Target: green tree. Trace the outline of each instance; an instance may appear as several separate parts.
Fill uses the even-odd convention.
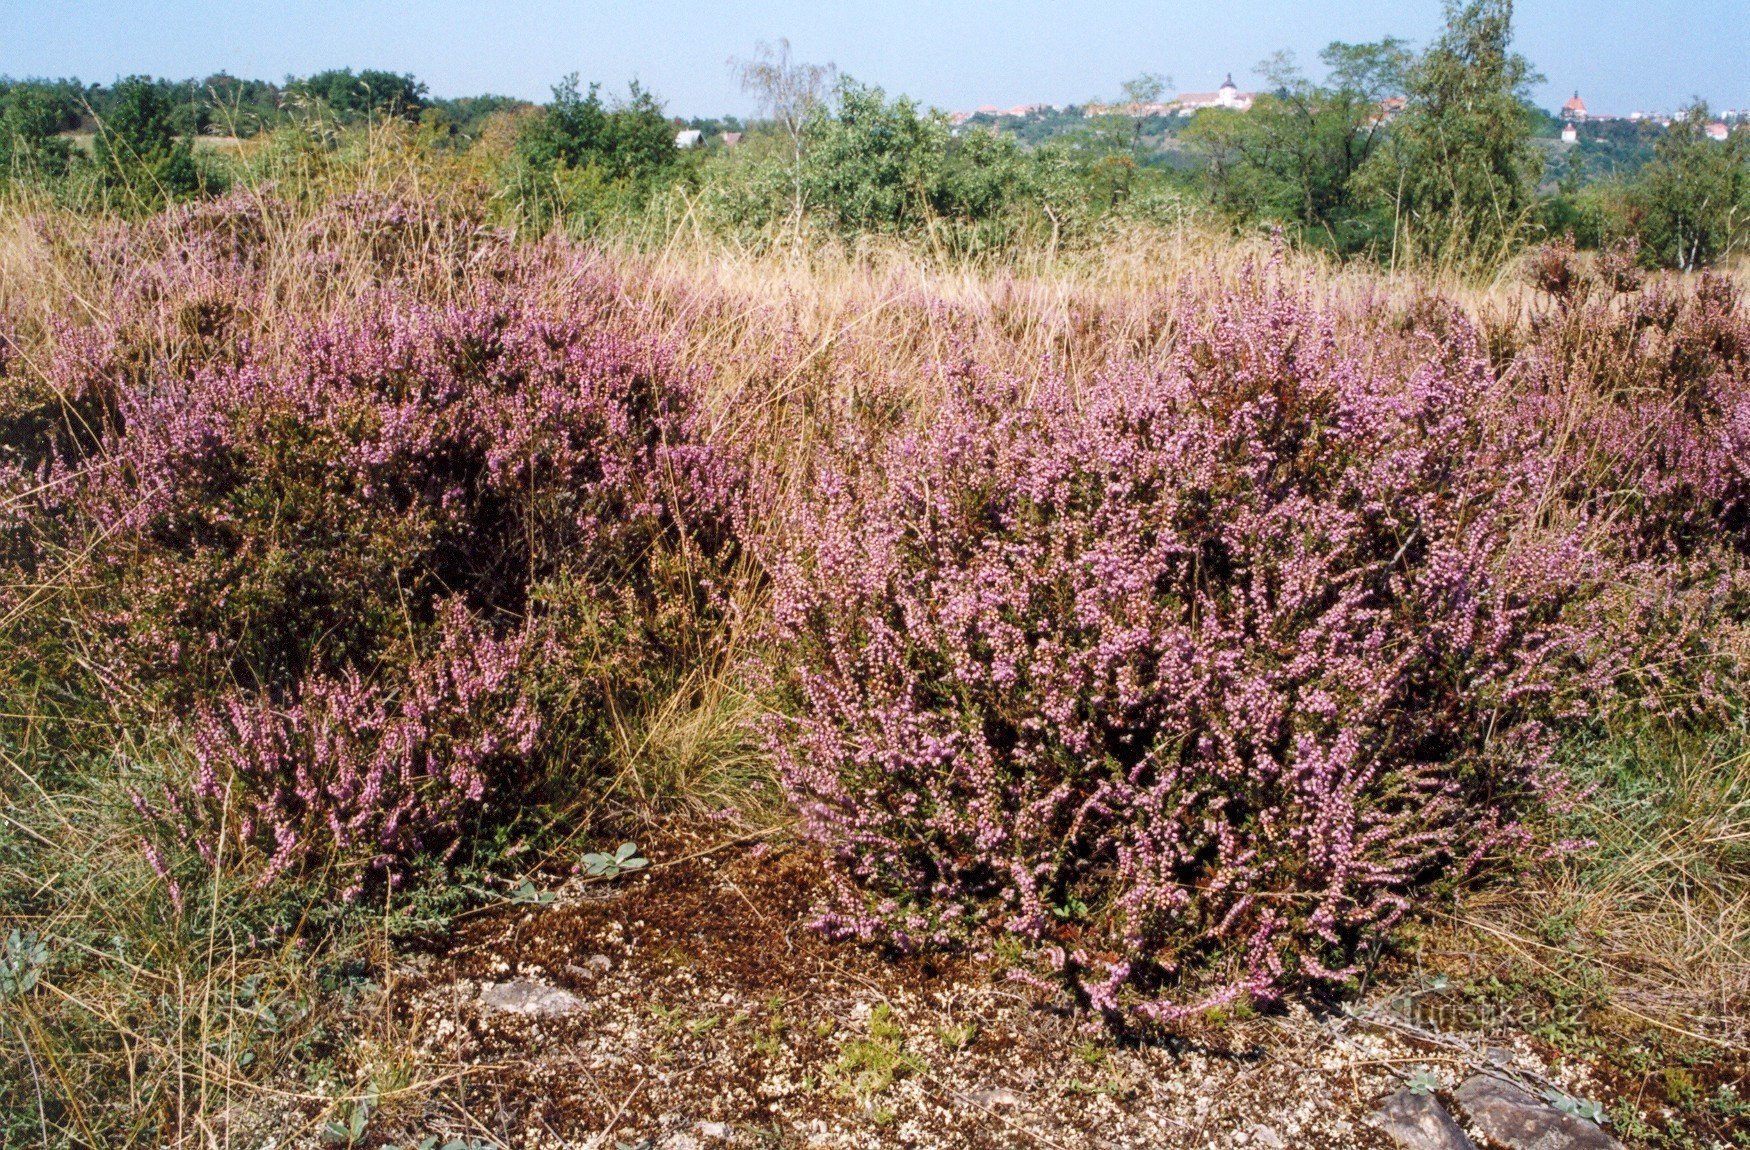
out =
[[[1342,251],[1355,251],[1372,239],[1372,229],[1365,220],[1356,179],[1385,136],[1381,101],[1402,91],[1409,53],[1401,41],[1389,39],[1371,44],[1332,43],[1321,55],[1330,76],[1326,85],[1314,85],[1299,71],[1289,53],[1279,53],[1258,67],[1269,86],[1248,112],[1214,108],[1199,112],[1182,136],[1190,149],[1204,161],[1207,193],[1218,206],[1240,219],[1291,225],[1305,238]]]
[[[291,83],[287,90],[294,98],[322,103],[344,120],[385,117],[417,121],[427,105],[427,86],[409,74],[399,74],[381,70],[365,69],[355,74],[349,68],[323,71]]]
[[[1160,104],[1172,83],[1171,77],[1157,73],[1143,73],[1121,85],[1127,107],[1133,118],[1133,148],[1138,151],[1142,148],[1144,112],[1145,106]]]
[[[1735,132],[1725,141],[1712,140],[1706,133],[1712,118],[1706,103],[1697,103],[1684,112],[1654,145],[1654,159],[1643,171],[1632,192],[1632,202],[1638,213],[1642,252],[1665,266],[1691,270],[1727,258],[1750,238],[1750,150],[1743,132]]]
[[[1524,56],[1511,51],[1513,0],[1447,0],[1445,31],[1409,68],[1405,85],[1408,104],[1390,131],[1389,146],[1377,151],[1369,171],[1372,197],[1393,215],[1394,244],[1405,254],[1472,269],[1495,266],[1525,238],[1535,206],[1542,161],[1531,143],[1531,122],[1524,96],[1530,84],[1539,79]]]
[[[27,82],[0,85],[0,180],[31,175],[57,177],[66,174],[71,154],[70,144],[57,136],[67,117],[66,100],[50,85]]]
[[[838,85],[836,115],[813,114],[805,127],[806,150],[802,168],[802,188],[808,210],[841,232],[894,231],[923,222],[931,213],[932,192],[943,168],[949,136],[945,118],[925,113],[908,97],[888,101],[883,90],[845,78]]]
[[[730,62],[744,91],[757,97],[762,114],[773,120],[788,141],[792,223],[799,228],[805,209],[803,166],[807,142],[806,129],[825,105],[828,92],[838,76],[834,64],[812,64],[793,60],[788,39],[780,39],[775,46],[760,41],[751,59],[732,58]]]
[[[136,207],[149,208],[197,194],[204,187],[203,177],[193,158],[191,143],[177,134],[178,107],[162,85],[146,76],[132,76],[117,83],[112,91],[106,115],[99,120],[95,143],[96,159],[106,185]]]
[[[209,118],[228,134],[249,138],[283,121],[284,115],[281,106],[283,94],[279,86],[265,81],[241,79],[222,72],[207,77],[200,86],[205,93],[211,112]]]
[[[569,217],[588,227],[611,213],[634,209],[678,164],[674,129],[654,95],[633,81],[626,100],[609,108],[595,83],[583,90],[575,73],[553,88],[553,100],[524,126],[517,139],[510,189],[527,222],[542,227],[558,217]]]
[[[676,160],[673,129],[655,96],[633,81],[626,102],[610,110],[601,97],[599,85],[591,84],[586,92],[580,89],[578,77],[573,73],[553,89],[553,101],[521,132],[516,149],[523,160],[538,170],[597,168],[609,179],[645,179],[671,168]]]

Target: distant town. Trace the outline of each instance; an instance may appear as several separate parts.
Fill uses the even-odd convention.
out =
[[[955,126],[1008,119],[1022,120],[1078,114],[1086,119],[1118,114],[1135,118],[1166,117],[1188,118],[1205,109],[1250,110],[1260,93],[1239,89],[1230,72],[1222,85],[1213,91],[1188,91],[1155,101],[1108,102],[1093,100],[1080,104],[1029,103],[1005,107],[985,105],[972,110],[951,111],[948,118]],[[1562,138],[1570,143],[1578,139],[1581,124],[1649,123],[1668,128],[1675,118],[1672,113],[1640,110],[1620,114],[1592,111],[1577,89],[1554,116],[1563,123]],[[1707,130],[1712,139],[1725,140],[1733,130],[1750,127],[1750,109],[1722,109]],[[1390,97],[1380,103],[1380,119],[1389,120],[1406,106],[1402,97]]]

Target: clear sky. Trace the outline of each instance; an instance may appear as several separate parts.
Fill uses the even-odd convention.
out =
[[[1019,0],[946,3],[929,0],[758,0],[643,0],[639,3],[557,0],[0,0],[0,74],[63,76],[101,83],[135,72],[182,78],[220,71],[270,80],[342,65],[413,72],[442,97],[493,92],[544,100],[553,81],[571,70],[617,89],[634,76],[656,91],[674,115],[749,111],[725,61],[761,40],[787,36],[801,59],[833,62],[855,77],[948,109],[1037,101],[1062,103],[1116,95],[1119,82],[1142,71],[1166,72],[1181,89],[1213,89],[1228,70],[1246,88],[1256,63],[1278,48],[1292,49],[1306,65],[1330,39],[1365,40],[1392,34],[1423,42],[1439,27],[1440,0]],[[1550,106],[1578,88],[1595,111],[1670,110],[1699,95],[1717,107],[1750,108],[1750,0],[1519,0],[1519,46],[1548,78],[1536,94]]]

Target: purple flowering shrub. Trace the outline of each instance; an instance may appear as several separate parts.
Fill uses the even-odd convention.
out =
[[[1644,284],[1631,248],[1605,253],[1588,265],[1576,265],[1571,251],[1557,245],[1538,254],[1533,271],[1552,299],[1508,339],[1500,374],[1510,389],[1516,428],[1543,459],[1546,475],[1540,513],[1578,525],[1601,560],[1599,585],[1586,608],[1615,622],[1595,635],[1594,660],[1616,664],[1619,691],[1669,723],[1737,710],[1747,663],[1741,624],[1750,617],[1750,579],[1743,561],[1750,552],[1750,324],[1740,294],[1729,280],[1707,274],[1690,283],[1666,277]]]
[[[495,639],[457,608],[434,631],[433,650],[407,667],[392,692],[353,671],[300,683],[296,696],[278,704],[266,693],[229,691],[201,707],[191,729],[196,776],[187,792],[165,786],[159,811],[145,796],[135,795],[136,807],[213,865],[226,847],[222,812],[238,819],[228,836],[235,846],[265,855],[255,879],[262,886],[306,863],[337,857],[353,865],[343,896],[352,899],[375,870],[399,883],[407,859],[446,843],[450,851],[460,845],[455,833],[486,805],[489,788],[522,789],[542,728],[538,697],[530,691],[526,632]],[[174,901],[182,902],[176,879],[158,862]]]
[[[738,470],[702,439],[696,381],[659,348],[604,325],[588,289],[547,284],[537,270],[517,281],[477,283],[452,304],[386,286],[333,319],[314,318],[262,341],[241,337],[184,371],[125,370],[112,334],[63,341],[66,394],[100,396],[95,437],[51,451],[52,519],[67,526],[63,547],[80,557],[82,622],[91,632],[91,662],[108,687],[141,714],[180,715],[199,769],[192,786],[139,797],[140,807],[206,856],[246,854],[263,882],[307,863],[337,861],[353,881],[450,848],[480,814],[512,812],[563,764],[584,786],[614,714],[626,714],[715,642],[726,606],[719,579],[735,553],[729,512]],[[171,293],[163,306],[180,312],[190,297]]]
[[[1632,294],[1625,292],[1616,257],[1600,259],[1601,266],[1574,272],[1551,309],[1531,320],[1514,362],[1528,421],[1543,430],[1565,479],[1564,501],[1622,521],[1617,534],[1636,556],[1659,557],[1695,553],[1719,542],[1742,549],[1750,519],[1750,330],[1738,289],[1727,279],[1708,273],[1691,286],[1666,278]]]
[[[909,947],[957,942],[985,932],[1015,936],[1092,1008],[1156,1019],[1347,977],[1429,882],[1528,840],[1522,818],[1558,791],[1540,723],[1559,675],[1583,675],[1588,634],[1563,609],[1595,575],[1577,531],[1517,538],[1536,512],[1548,473],[1526,436],[1499,432],[1500,396],[1479,339],[1453,317],[1454,340],[1375,354],[1345,352],[1324,319],[1288,291],[1268,289],[1185,306],[1181,349],[1164,371],[1117,365],[1079,395],[1059,382],[1032,389],[973,371],[956,372],[941,410],[915,433],[850,442],[825,463],[776,563],[780,665],[796,707],[775,741],[779,772],[809,831],[836,859],[840,896],[822,923],[836,933]]]

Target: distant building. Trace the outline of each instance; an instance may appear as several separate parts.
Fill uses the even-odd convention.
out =
[[[674,141],[675,147],[682,149],[689,149],[700,145],[703,139],[703,131],[695,129],[688,129],[677,133]]]
[[[1390,122],[1402,113],[1407,106],[1408,101],[1402,96],[1392,96],[1379,101],[1377,113],[1369,120],[1371,127]]]
[[[1220,88],[1214,92],[1192,92],[1179,94],[1173,101],[1180,115],[1186,116],[1205,108],[1226,108],[1244,111],[1251,109],[1256,93],[1241,92],[1234,83],[1230,72]]]
[[[1572,122],[1566,122],[1561,131],[1561,138],[1564,143],[1577,143],[1579,136],[1576,124]]]
[[[1707,125],[1705,131],[1710,139],[1722,142],[1728,140],[1730,133],[1728,126],[1723,122],[1716,121]]]
[[[731,132],[725,131],[721,137],[724,146],[729,147],[737,146],[741,141],[743,136],[743,132],[735,131]]]
[[[1561,114],[1564,119],[1577,124],[1586,122],[1589,117],[1586,105],[1576,89],[1575,95],[1564,104]]]

